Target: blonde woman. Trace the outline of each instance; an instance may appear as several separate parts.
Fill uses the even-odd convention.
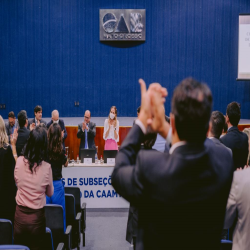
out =
[[[16,140],[16,132],[11,141],[12,145],[12,149],[9,144],[9,140],[5,128],[5,124],[3,120],[2,116],[0,116],[0,198],[1,202],[0,211],[0,218],[8,219],[13,222],[15,212],[16,202],[15,203],[16,187],[14,177],[15,159],[13,155],[14,154],[16,158],[16,150],[15,146]]]
[[[117,119],[117,109],[115,106],[111,106],[109,114],[108,119],[105,120],[104,125],[104,130],[103,137],[105,141],[105,145],[104,149],[107,150],[118,150],[117,142],[119,142],[119,122]]]

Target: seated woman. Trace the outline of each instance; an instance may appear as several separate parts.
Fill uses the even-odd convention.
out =
[[[5,129],[5,125],[2,116],[0,116],[0,198],[1,202],[0,209],[0,218],[7,219],[14,221],[14,217],[16,204],[15,200],[16,192],[16,187],[14,179],[14,175],[15,161],[14,157],[16,157],[16,149],[15,147],[16,137],[14,137],[15,131],[11,139],[12,149],[9,144],[9,140]]]
[[[108,119],[105,120],[104,125],[104,129],[103,138],[105,141],[104,151],[105,150],[118,150],[117,142],[119,142],[119,122],[117,119],[117,108],[114,106],[112,106],[110,110],[109,116]]]
[[[47,133],[45,128],[38,126],[32,130],[23,151],[23,155],[17,158],[14,174],[17,187],[18,188],[16,198],[17,205],[16,208],[14,226],[14,243],[27,246],[32,250],[45,249],[43,245],[46,227],[45,213],[46,195],[51,196],[53,195],[54,190],[53,186],[52,171],[50,164],[44,161],[47,159]]]
[[[63,138],[61,128],[59,124],[54,123],[49,127],[48,134],[48,161],[51,165],[52,168],[53,178],[54,194],[50,197],[46,196],[46,203],[49,204],[57,204],[62,206],[63,208],[64,222],[64,231],[66,230],[66,226],[65,205],[65,198],[64,187],[62,181],[62,166],[63,164],[66,168],[68,165],[67,157],[65,156],[65,152],[63,149]]]

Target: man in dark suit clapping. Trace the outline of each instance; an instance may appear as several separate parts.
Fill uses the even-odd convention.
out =
[[[140,79],[141,89],[141,113],[123,143],[116,157],[116,164],[112,176],[112,184],[118,193],[138,208],[138,231],[136,245],[136,249],[172,249],[212,250],[220,249],[220,240],[226,205],[233,174],[233,162],[228,149],[221,147],[216,147],[212,141],[206,138],[212,106],[212,95],[209,87],[190,78],[182,81],[175,89],[172,100],[172,112],[170,116],[170,122],[172,129],[172,146],[168,153],[153,151],[140,151],[140,145],[144,138],[147,126],[150,125],[152,130],[159,133],[166,139],[171,126],[165,120],[164,100],[167,94],[166,90],[158,84],[152,84],[147,92],[144,81]]]
[[[65,127],[64,121],[61,119],[59,119],[59,114],[58,110],[53,110],[51,115],[52,117],[51,116],[51,120],[47,125],[47,129],[49,129],[50,125],[54,123],[60,124],[58,125],[61,127],[62,133],[63,148],[65,151],[65,144],[64,142],[67,137],[67,131]]]
[[[79,151],[79,156],[80,154],[80,149],[96,149],[94,139],[96,135],[96,124],[90,121],[91,119],[91,114],[89,110],[86,110],[84,116],[84,120],[82,123],[78,124],[78,128],[77,137],[81,139]]]
[[[39,105],[37,105],[34,109],[34,113],[35,117],[29,121],[30,126],[29,124],[30,131],[31,130],[33,130],[36,126],[41,125],[45,124],[43,125],[46,126],[46,120],[45,122],[42,118],[42,107]]]

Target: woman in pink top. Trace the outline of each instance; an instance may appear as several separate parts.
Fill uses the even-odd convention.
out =
[[[44,207],[46,203],[46,196],[52,196],[54,192],[52,174],[52,170],[50,164],[44,161],[47,157],[47,132],[44,127],[39,126],[32,130],[31,132],[23,152],[23,156],[21,156],[17,159],[14,174],[15,179],[18,190],[17,189],[16,201],[17,205],[16,207],[14,227],[14,243],[27,246],[33,250],[44,249],[43,245],[46,227],[45,214]]]
[[[117,108],[114,106],[113,105],[110,109],[110,111],[108,119],[105,120],[104,124],[104,128],[103,139],[105,140],[105,144],[104,149],[107,150],[118,150],[118,147],[117,142],[119,142],[119,122],[117,118]]]

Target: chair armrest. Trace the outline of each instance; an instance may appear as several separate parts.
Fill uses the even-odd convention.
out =
[[[81,221],[81,231],[83,234],[83,232],[86,228],[86,203],[82,203],[81,210],[82,214]]]
[[[68,225],[66,229],[65,235],[65,239],[64,241],[65,245],[65,249],[68,250],[70,250],[72,245],[71,234],[72,230],[72,226],[70,225]]]
[[[59,243],[56,249],[57,250],[64,250],[64,243]]]
[[[77,213],[76,220],[81,220],[82,213],[78,212],[80,213]]]

